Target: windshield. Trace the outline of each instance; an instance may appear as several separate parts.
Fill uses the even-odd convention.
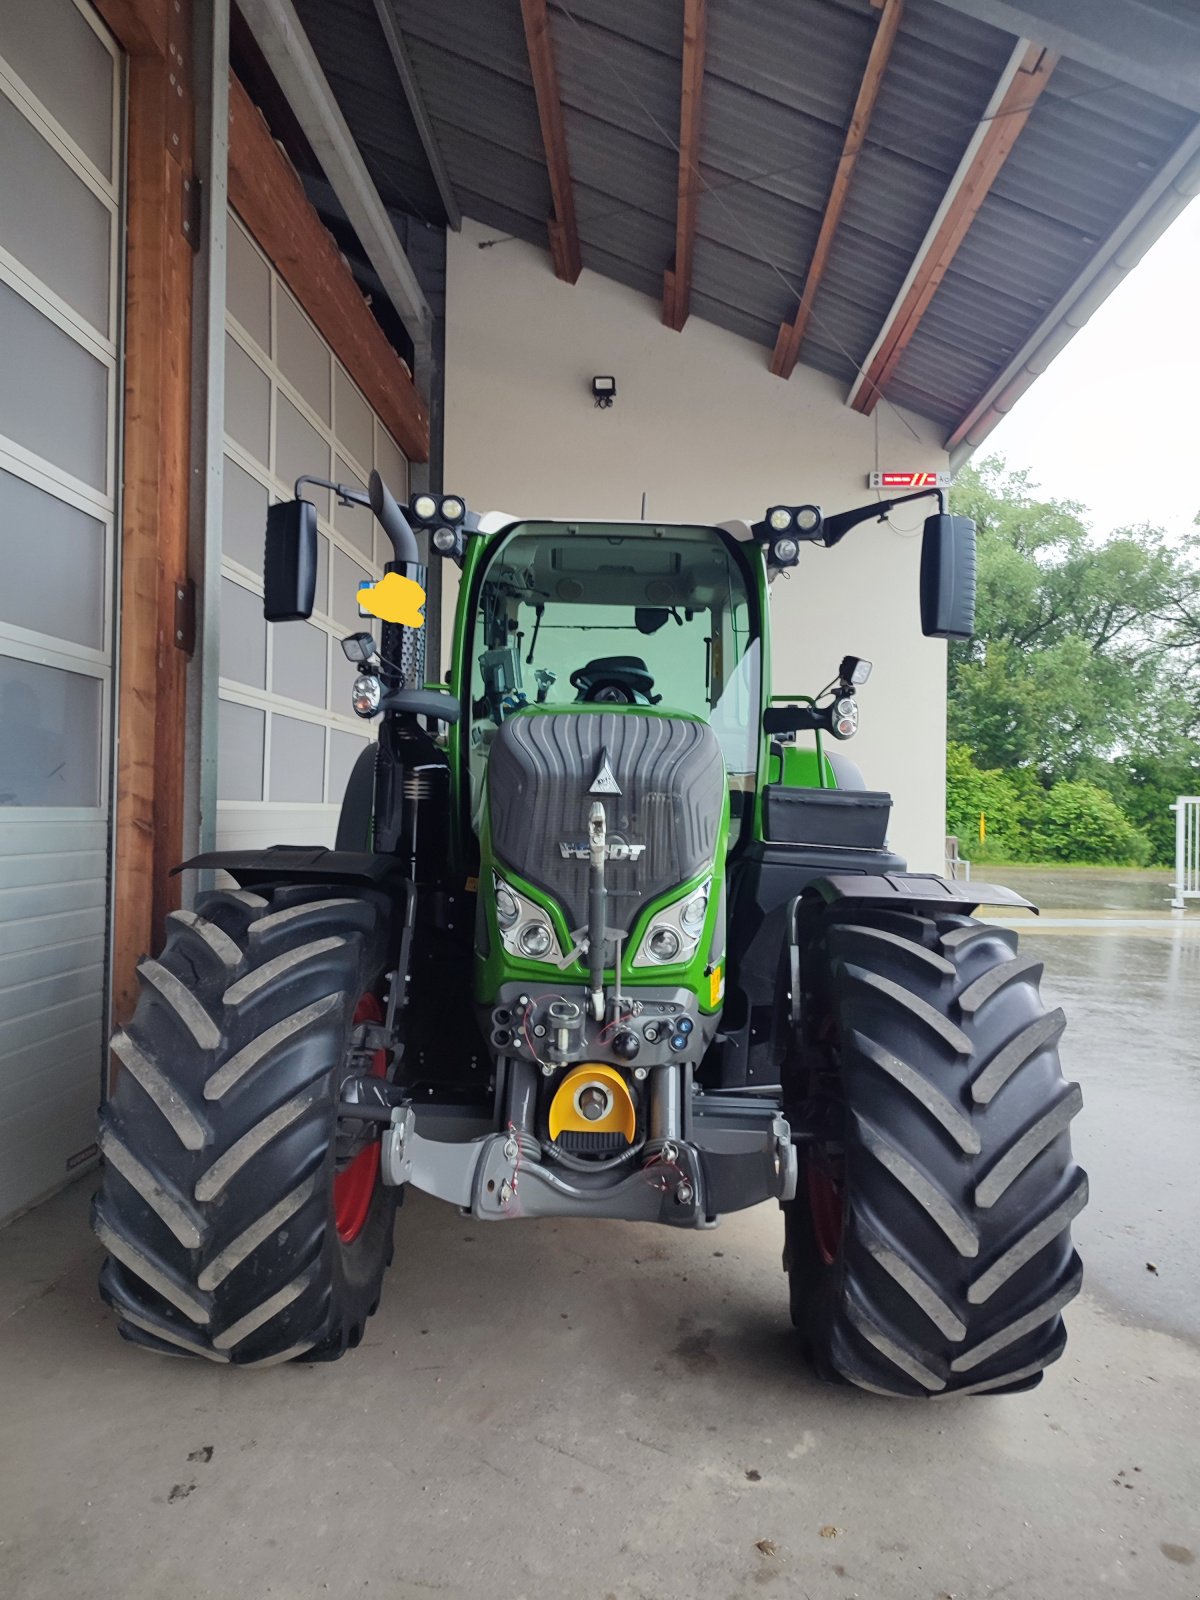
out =
[[[708,720],[718,738],[735,798],[752,791],[757,763],[761,643],[748,578],[734,543],[714,529],[525,523],[505,536],[491,556],[479,591],[469,652],[472,663],[470,750],[472,817],[476,817],[489,745],[503,718],[525,705],[622,704],[688,712]],[[735,799],[735,817],[745,807]]]

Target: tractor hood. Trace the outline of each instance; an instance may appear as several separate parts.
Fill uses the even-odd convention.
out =
[[[506,720],[493,743],[487,782],[491,846],[498,868],[514,872],[560,905],[570,930],[582,928],[587,920],[589,811],[597,799],[604,805],[608,848],[607,866],[608,924],[628,936],[641,905],[711,870],[716,856],[725,790],[725,770],[718,741],[706,723],[686,715],[583,707],[558,711],[527,710]]]

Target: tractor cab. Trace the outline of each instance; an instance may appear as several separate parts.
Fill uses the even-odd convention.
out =
[[[486,544],[470,580],[473,598],[464,620],[469,632],[455,656],[470,681],[456,686],[464,709],[459,732],[468,782],[470,823],[478,835],[488,759],[504,723],[518,714],[569,711],[574,715],[631,709],[642,716],[667,721],[672,715],[701,720],[713,730],[731,793],[731,822],[734,839],[757,784],[764,682],[761,564],[730,535],[715,528],[634,524],[525,522]]]

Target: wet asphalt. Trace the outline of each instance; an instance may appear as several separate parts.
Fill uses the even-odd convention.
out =
[[[88,1178],[0,1233],[0,1595],[5,1600],[316,1600],[761,1600],[1095,1600],[1197,1600],[1200,1590],[1200,911],[1174,919],[1143,904],[1072,908],[1043,893],[1047,925],[1022,940],[1046,964],[1045,995],[1068,1010],[1064,1066],[1084,1087],[1076,1147],[1092,1178],[1092,1203],[1075,1227],[1086,1268],[1085,1292],[1068,1310],[1068,1350],[1040,1387],[1021,1396],[904,1404],[816,1383],[801,1363],[787,1319],[778,1212],[767,1206],[727,1219],[714,1234],[608,1223],[478,1224],[420,1195],[402,1209],[383,1303],[360,1348],[335,1366],[291,1366],[250,1374],[147,1355],[122,1344],[94,1291],[99,1254],[86,1229]]]
[[[1146,928],[1060,927],[1039,935],[1020,929],[1022,948],[1044,962],[1043,993],[1049,1003],[1061,1005],[1069,1018],[1061,1046],[1064,1071],[1082,1085],[1085,1106],[1073,1126],[1074,1149],[1090,1176],[1091,1202],[1074,1227],[1090,1292],[1134,1322],[1200,1341],[1200,925],[1200,912],[1188,913],[1188,922]]]

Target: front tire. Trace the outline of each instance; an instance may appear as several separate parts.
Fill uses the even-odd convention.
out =
[[[357,1343],[376,1304],[391,1252],[396,1193],[379,1183],[376,1159],[369,1184],[361,1181],[370,1159],[349,1170],[357,1151],[338,1141],[337,1103],[350,1065],[378,1070],[378,1063],[352,1056],[364,1017],[381,1013],[362,999],[382,994],[388,955],[386,906],[375,899],[292,886],[258,894],[236,889],[202,896],[196,910],[172,913],[163,955],[140,966],[141,991],[134,1018],[111,1045],[120,1067],[101,1117],[102,1184],[93,1207],[93,1226],[108,1252],[99,1283],[126,1340],[160,1351],[243,1365],[335,1358]]]
[[[819,1374],[890,1395],[923,1396],[1008,1391],[1032,1387],[1066,1344],[1061,1311],[1081,1286],[1081,1265],[1070,1241],[1070,1223],[1087,1201],[1087,1177],[1072,1158],[1068,1125],[1081,1106],[1080,1087],[1063,1081],[1057,1050],[1064,1015],[1045,1009],[1038,994],[1041,966],[1018,955],[1016,935],[966,917],[843,910],[828,914],[804,958],[806,1005],[821,1021],[807,1042],[808,1090],[828,1133],[804,1153],[798,1199],[784,1207],[792,1313]]]

